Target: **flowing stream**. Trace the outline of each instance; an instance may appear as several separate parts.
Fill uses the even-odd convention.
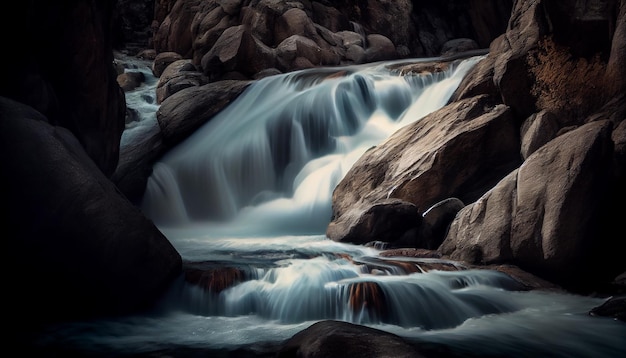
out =
[[[70,324],[51,328],[42,345],[73,347],[100,356],[203,350],[224,356],[268,356],[279,343],[320,320],[333,319],[361,324],[391,332],[412,341],[444,345],[459,355],[486,356],[607,357],[626,356],[626,327],[623,322],[587,315],[588,310],[602,303],[604,299],[543,291],[522,291],[514,280],[502,273],[486,270],[424,270],[425,267],[448,267],[460,264],[436,259],[409,260],[380,257],[378,248],[337,243],[323,236],[331,215],[331,192],[353,164],[367,149],[380,143],[398,129],[445,105],[467,71],[483,58],[478,56],[454,62],[446,71],[430,74],[403,74],[389,69],[390,62],[338,68],[321,68],[268,77],[254,83],[230,105],[156,163],[141,208],[170,239],[191,271],[222,274],[208,290],[181,277],[153,311],[136,316]],[[122,140],[123,145],[155,125],[154,78],[150,78],[144,86],[127,94],[127,103],[139,112],[139,120],[130,124]]]

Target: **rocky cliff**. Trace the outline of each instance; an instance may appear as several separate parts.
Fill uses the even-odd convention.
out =
[[[385,142],[364,155],[335,190],[333,198],[333,219],[326,234],[334,240],[360,242],[383,240],[392,244],[436,248],[444,255],[476,264],[512,263],[573,290],[591,292],[626,270],[619,248],[619,219],[624,213],[617,203],[624,199],[624,134],[626,113],[623,66],[615,65],[624,62],[625,2],[601,1],[532,2],[518,1],[514,5],[507,31],[491,43],[489,55],[468,74],[448,106],[399,131]],[[466,205],[449,222],[449,229],[437,237],[428,225],[431,209],[450,197],[458,199]],[[410,223],[379,208],[386,205],[392,211],[399,201],[414,206],[416,214]],[[371,233],[379,220],[389,221],[391,217],[403,231],[390,236],[385,232]]]
[[[181,272],[181,258],[161,232],[127,199],[109,179],[118,164],[120,138],[124,128],[125,100],[124,93],[116,81],[112,48],[112,15],[116,1],[95,1],[73,0],[61,4],[44,1],[28,1],[15,4],[11,11],[11,22],[3,21],[1,34],[7,54],[3,56],[6,72],[0,85],[0,148],[3,153],[0,190],[1,224],[6,245],[4,266],[9,280],[5,282],[6,302],[13,312],[8,322],[13,334],[19,335],[22,329],[35,329],[38,322],[119,314],[145,308],[153,302]]]

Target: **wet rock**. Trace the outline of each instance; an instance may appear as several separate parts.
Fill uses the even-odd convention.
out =
[[[490,98],[481,96],[457,102],[431,114],[399,130],[384,143],[366,152],[353,166],[333,192],[333,218],[327,229],[327,236],[334,240],[357,240],[353,234],[363,235],[358,230],[351,232],[357,223],[367,223],[376,216],[364,215],[376,203],[389,197],[412,204],[419,208],[427,208],[446,198],[455,197],[464,202],[472,202],[516,166],[519,160],[519,141],[517,131],[508,108],[504,106],[492,106]],[[402,226],[397,217],[395,226],[405,232],[418,226],[408,222]],[[370,239],[356,242],[365,242],[383,239],[372,235]],[[438,158],[450,158],[444,162]],[[392,241],[400,239],[398,235]],[[481,145],[476,147],[477,140]]]
[[[136,72],[130,71],[121,74],[117,76],[117,81],[121,88],[125,91],[130,91],[140,86],[145,80],[145,75],[141,72]]]
[[[282,358],[297,357],[302,358],[361,357],[365,358],[386,357],[395,357],[416,358],[423,357],[416,349],[400,337],[383,331],[349,323],[337,321],[321,321],[298,333],[285,342],[276,356]]]
[[[374,203],[359,213],[355,212],[351,214],[353,220],[337,223],[331,223],[327,230],[327,236],[332,239],[338,241],[364,244],[368,242],[375,241],[392,242],[399,239],[406,233],[412,230],[416,230],[421,223],[421,217],[418,213],[417,207],[411,203],[396,199],[387,199]]]
[[[348,303],[354,314],[367,313],[368,317],[374,321],[383,320],[386,314],[387,307],[387,303],[384,292],[376,282],[356,282],[348,285],[348,292],[349,298]]]
[[[185,280],[190,283],[199,286],[212,293],[216,294],[245,280],[245,272],[241,269],[229,267],[225,267],[223,268],[202,269],[194,268],[189,268],[185,269]]]
[[[621,321],[626,322],[626,295],[617,296],[608,298],[604,303],[599,306],[593,308],[589,313],[593,316],[612,317],[616,319]]]

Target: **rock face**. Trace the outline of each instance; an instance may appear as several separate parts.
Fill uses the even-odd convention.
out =
[[[359,230],[360,218],[382,200],[400,200],[417,206],[421,213],[439,200],[455,197],[467,205],[456,214],[439,249],[442,255],[474,264],[513,264],[572,290],[591,291],[625,271],[626,264],[618,248],[620,244],[612,232],[619,232],[619,219],[625,211],[616,204],[626,199],[625,181],[624,134],[626,111],[624,76],[615,66],[615,60],[624,58],[623,32],[626,19],[626,2],[598,1],[584,2],[516,2],[506,32],[491,43],[489,55],[474,67],[463,81],[447,106],[396,133],[384,143],[366,152],[337,187],[333,196],[333,219],[326,232],[331,239],[353,241],[350,233]],[[418,237],[414,242],[420,248],[430,241]],[[593,41],[580,40],[590,32],[596,37]],[[418,235],[427,235],[427,231],[417,228]],[[381,227],[375,222],[368,222],[368,227]],[[394,224],[396,230],[408,223]]]
[[[17,316],[20,325],[27,326],[35,321],[83,318],[124,313],[144,308],[153,302],[181,272],[181,257],[155,226],[117,190],[90,159],[77,139],[65,128],[47,124],[46,118],[32,108],[0,96],[0,147],[4,153],[21,153],[4,157],[1,190],[3,216],[1,222],[6,234],[7,266],[12,272],[6,296],[12,308],[28,314]]]
[[[3,22],[3,43],[12,53],[10,66],[0,85],[0,146],[3,151],[0,196],[3,215],[0,221],[5,231],[7,258],[4,266],[11,272],[6,296],[10,307],[24,314],[10,316],[15,333],[41,322],[121,314],[145,308],[158,298],[182,271],[181,257],[161,233],[119,190],[109,179],[118,165],[120,141],[126,113],[124,92],[117,82],[112,49],[112,15],[116,1],[91,1],[77,0],[58,4],[42,1],[15,3],[11,22]],[[123,84],[135,85],[131,78],[121,77]]]

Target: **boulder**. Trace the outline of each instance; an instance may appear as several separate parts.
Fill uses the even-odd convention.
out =
[[[382,357],[405,357],[416,358],[423,357],[416,349],[400,337],[380,330],[341,321],[320,321],[293,336],[285,342],[278,352],[277,357],[282,358],[296,357],[303,358],[360,357],[369,358]]]
[[[168,149],[163,140],[163,136],[160,128],[156,120],[151,126],[143,125],[140,131],[134,133],[132,139],[126,141],[120,148],[120,153],[119,164],[111,178],[111,180],[124,195],[134,204],[139,205],[144,194],[148,179],[152,172],[152,166]]]
[[[190,60],[181,59],[174,62],[167,66],[159,78],[156,87],[156,98],[157,104],[161,104],[166,98],[179,91],[185,88],[195,86],[200,86],[208,83],[209,81],[207,77],[200,71],[199,72]]]
[[[119,85],[125,92],[133,90],[140,86],[145,80],[145,76],[142,72],[136,71],[128,71],[117,76],[117,81]]]
[[[512,172],[480,199],[461,210],[451,225],[449,232],[440,249],[443,255],[473,263],[494,263],[511,262],[526,270],[570,289],[581,289],[601,279],[607,280],[620,272],[616,251],[619,243],[606,237],[593,238],[601,217],[611,210],[603,207],[611,193],[611,160],[612,156],[611,126],[609,121],[596,121],[559,136],[531,154],[520,168]],[[590,273],[588,267],[594,267],[594,275]]]
[[[542,146],[557,136],[560,126],[552,113],[547,111],[542,111],[532,115],[522,123],[521,132],[521,156],[525,159],[535,151]]]
[[[421,217],[416,206],[411,203],[396,199],[385,199],[373,203],[368,207],[358,213],[350,214],[346,213],[346,216],[350,216],[350,221],[346,220],[329,225],[326,233],[328,237],[337,241],[363,244],[374,241],[379,241],[388,243],[403,239],[404,234],[414,236],[421,223]]]
[[[274,42],[279,43],[294,35],[299,35],[313,40],[318,37],[317,31],[312,20],[308,16],[306,12],[301,9],[295,8],[291,8],[283,13],[276,21],[274,32]]]
[[[478,44],[473,39],[465,38],[459,38],[457,39],[453,39],[448,41],[443,44],[440,55],[441,57],[451,56],[455,54],[465,52],[479,49]]]
[[[7,266],[16,272],[9,277],[5,299],[11,308],[29,314],[20,316],[13,328],[25,327],[41,321],[84,319],[137,312],[155,303],[182,270],[182,258],[162,233],[138,209],[125,198],[89,157],[78,140],[67,129],[49,124],[44,116],[30,107],[5,98],[0,98],[0,146],[3,153],[21,153],[3,156],[1,197],[2,215],[1,224],[7,235]]]
[[[333,191],[333,218],[327,229],[328,238],[341,241],[350,236],[351,227],[371,206],[384,199],[395,198],[415,205],[422,211],[447,198],[456,197],[463,202],[473,202],[519,164],[519,142],[517,130],[508,107],[501,105],[493,105],[488,96],[479,96],[453,103],[399,130],[383,143],[367,151],[353,166]]]
[[[163,7],[159,4],[155,4],[155,13],[164,9],[169,9],[169,11],[164,19],[157,26],[153,39],[154,48],[158,53],[167,52],[174,52],[179,54],[184,58],[192,58],[193,41],[192,34],[190,30],[198,8],[202,1],[198,0],[181,0],[174,2],[173,6],[170,5]]]
[[[162,52],[156,55],[155,59],[153,60],[152,67],[152,71],[155,77],[160,77],[165,69],[171,64],[184,58],[178,53],[169,51],[167,52]]]
[[[164,141],[167,146],[171,147],[177,144],[191,134],[195,130],[233,101],[237,96],[243,92],[250,83],[249,81],[226,80],[211,83],[201,86],[197,86],[186,88],[176,93],[169,97],[162,103],[157,112],[157,120],[161,129]]]
[[[395,46],[393,42],[388,38],[383,35],[377,34],[372,34],[367,36],[367,47],[364,54],[364,62],[374,62],[378,61],[389,60],[397,58],[397,54]]]
[[[245,25],[240,25],[226,29],[218,39],[210,51],[203,56],[201,62],[201,66],[204,73],[208,76],[210,80],[216,80],[220,79],[222,74],[235,71],[251,77],[258,72],[264,69],[275,67],[275,59],[274,50],[265,45],[259,40],[252,35],[250,31],[246,29]]]
[[[0,84],[0,95],[28,105],[42,113],[54,125],[65,127],[71,131],[104,174],[110,176],[114,171],[118,161],[120,140],[125,120],[125,94],[116,81],[117,73],[114,66],[111,28],[114,3],[106,1],[74,1],[63,6],[45,1],[32,1],[15,5],[10,12],[11,21],[3,22],[8,27],[0,30],[4,35],[4,46],[13,53],[7,63],[8,68]]]

